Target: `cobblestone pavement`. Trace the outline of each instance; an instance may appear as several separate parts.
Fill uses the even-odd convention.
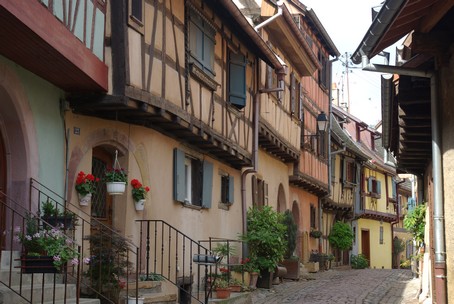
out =
[[[410,270],[398,270],[368,269],[358,270],[346,268],[336,268],[330,270],[305,276],[309,279],[303,279],[299,281],[286,281],[278,285],[274,285],[272,289],[259,289],[253,292],[253,304],[259,304],[284,303],[288,304],[292,303],[317,304],[338,304],[342,303],[349,304],[354,303],[377,304],[418,304],[417,296],[419,288],[419,279],[413,279],[412,274]]]

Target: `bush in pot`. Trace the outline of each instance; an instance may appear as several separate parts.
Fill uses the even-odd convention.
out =
[[[247,233],[242,236],[243,241],[247,241],[250,258],[254,260],[261,273],[261,279],[270,280],[269,284],[266,282],[262,285],[259,279],[258,286],[260,287],[271,288],[271,282],[270,273],[272,274],[279,262],[281,262],[287,249],[287,242],[285,238],[286,227],[283,223],[283,214],[276,212],[269,206],[264,206],[259,208],[257,207],[250,208],[247,213]]]
[[[297,231],[297,226],[294,220],[292,212],[290,210],[286,210],[284,214],[283,221],[286,227],[286,234],[285,234],[287,241],[287,249],[284,255],[284,260],[280,263],[287,269],[287,273],[284,276],[284,278],[298,280],[299,278],[299,257],[293,255],[296,247]]]

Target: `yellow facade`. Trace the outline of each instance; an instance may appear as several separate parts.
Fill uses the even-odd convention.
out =
[[[370,266],[371,268],[382,269],[392,269],[392,239],[391,224],[374,220],[366,219],[359,219],[356,228],[357,238],[360,242],[359,253],[366,255],[369,248]]]

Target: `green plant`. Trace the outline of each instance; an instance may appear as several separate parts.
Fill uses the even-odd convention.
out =
[[[286,210],[284,214],[283,221],[283,222],[287,229],[286,232],[287,245],[287,249],[284,255],[285,259],[289,259],[292,257],[296,247],[297,230],[297,226],[294,220],[292,212],[290,210]]]
[[[127,172],[126,170],[122,168],[118,169],[114,168],[109,168],[105,171],[103,180],[106,182],[127,182]]]
[[[342,223],[344,222],[336,221],[333,226],[330,234],[328,237],[328,239],[332,247],[342,250],[346,250],[350,248],[352,246],[354,237],[353,232],[351,228],[347,223]]]
[[[119,303],[119,294],[124,282],[120,279],[126,276],[132,265],[128,260],[128,244],[124,238],[117,234],[101,230],[101,231],[91,234],[88,238],[90,245],[90,257],[84,258],[84,263],[88,265],[88,269],[84,274],[89,280],[92,289],[100,291],[105,298],[109,299],[114,303]]]
[[[406,215],[404,219],[404,227],[412,233],[415,239],[419,243],[424,243],[425,220],[426,208],[426,204],[421,204],[416,206],[413,210]]]
[[[259,269],[264,270],[273,271],[277,265],[282,259],[287,248],[287,242],[285,238],[286,227],[283,223],[283,215],[275,211],[269,206],[265,206],[260,208],[254,207],[249,209],[247,213],[247,225],[248,229],[246,234],[242,236],[243,241],[246,241],[248,245],[250,257]]]
[[[33,216],[28,214],[26,218],[24,231],[20,227],[16,227],[15,232],[15,239],[22,244],[26,255],[31,256],[40,256],[44,255],[53,257],[53,263],[56,268],[60,269],[69,262],[73,265],[79,264],[79,253],[73,241],[64,234],[64,232],[57,227],[50,229],[41,229],[39,225],[39,218]]]
[[[213,250],[213,252],[221,258],[221,262],[224,257],[229,257],[235,254],[236,250],[236,249],[233,245],[228,242],[223,242],[225,243],[220,243],[216,245],[216,246]]]
[[[213,282],[213,288],[216,289],[225,289],[229,287],[229,281],[223,278],[219,277],[217,277]]]
[[[132,195],[134,200],[137,201],[144,199],[149,191],[150,191],[150,188],[147,186],[143,186],[141,182],[140,184],[140,181],[136,179],[132,179],[134,180],[131,180],[132,190]]]
[[[309,234],[311,237],[316,238],[320,238],[322,236],[322,232],[318,230],[311,228],[311,230]]]
[[[78,193],[83,196],[84,196],[90,193],[94,193],[95,192],[96,184],[99,180],[99,178],[96,178],[94,175],[90,174],[86,174],[82,171],[80,171],[77,176],[75,188]]]
[[[165,278],[161,275],[156,273],[151,273],[147,275],[140,275],[139,278],[140,281],[163,281],[164,279]]]
[[[365,256],[361,254],[355,255],[352,254],[351,257],[351,265],[353,269],[364,269],[368,267],[368,261]]]

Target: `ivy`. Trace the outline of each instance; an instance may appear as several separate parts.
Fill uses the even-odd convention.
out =
[[[346,223],[342,223],[344,222],[337,221],[333,226],[330,234],[328,238],[328,239],[330,243],[333,247],[341,250],[345,250],[349,249],[352,245],[354,236],[351,227]]]
[[[413,210],[406,215],[404,219],[404,227],[412,233],[415,239],[419,243],[423,243],[424,241],[425,220],[426,210],[426,204],[421,204],[417,206]]]

